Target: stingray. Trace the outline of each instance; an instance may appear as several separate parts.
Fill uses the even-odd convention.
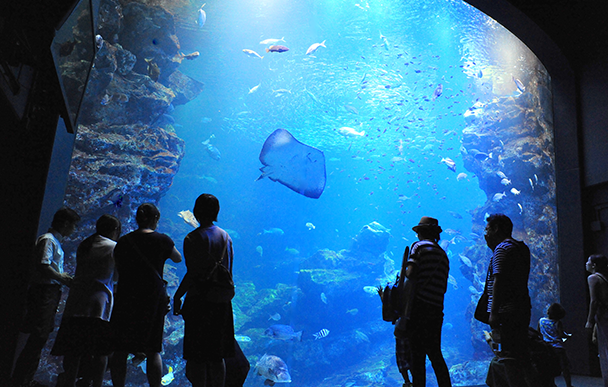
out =
[[[325,187],[326,180],[325,159],[323,152],[313,147],[304,144],[295,139],[287,130],[277,128],[266,140],[261,151],[259,158],[264,167],[260,168],[262,174],[256,181],[266,177],[273,181],[278,182],[298,193],[311,198],[319,198]]]

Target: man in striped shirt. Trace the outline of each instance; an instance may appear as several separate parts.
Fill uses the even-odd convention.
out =
[[[449,271],[449,261],[445,252],[438,244],[442,230],[436,219],[424,216],[413,230],[417,233],[419,241],[415,242],[411,247],[411,251],[406,270],[406,276],[415,281],[413,303],[409,320],[407,323],[406,332],[411,348],[411,370],[414,387],[424,387],[426,382],[425,360],[427,355],[434,370],[439,387],[451,387],[449,372],[441,351],[441,331],[443,320],[444,295],[446,291]]]
[[[488,299],[489,324],[493,330],[493,336],[499,331],[501,347],[501,356],[522,359],[527,359],[528,326],[530,321],[531,311],[531,305],[528,290],[528,279],[530,268],[530,250],[523,242],[514,240],[511,235],[513,227],[512,221],[505,214],[493,214],[487,218],[487,224],[485,230],[485,238],[487,245],[493,252],[486,280]]]

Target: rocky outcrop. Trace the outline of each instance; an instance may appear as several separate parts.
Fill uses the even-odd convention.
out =
[[[487,352],[488,348],[480,333],[486,326],[472,319],[472,313],[483,287],[488,263],[488,249],[482,236],[487,214],[504,213],[513,220],[515,239],[524,240],[531,250],[531,270],[529,280],[529,289],[533,304],[532,325],[543,315],[548,305],[558,301],[557,226],[552,114],[548,75],[540,69],[533,74],[527,85],[511,96],[498,97],[486,102],[478,102],[465,113],[466,127],[463,131],[461,152],[466,169],[478,177],[480,187],[487,195],[487,203],[471,212],[473,219],[473,233],[478,236],[475,244],[465,249],[464,254],[471,260],[470,265],[463,264],[460,269],[464,276],[470,280],[474,291],[468,308],[474,347],[478,352]]]
[[[178,67],[181,62],[179,41],[176,35],[172,14],[160,7],[131,2],[124,5],[114,0],[102,0],[100,7],[98,30],[103,39],[98,50],[82,104],[77,135],[67,189],[65,203],[76,210],[83,217],[78,232],[71,238],[75,243],[93,232],[95,220],[103,213],[110,213],[119,217],[126,229],[134,227],[133,219],[136,207],[143,202],[157,203],[170,187],[185,152],[185,144],[173,131],[171,114],[175,105],[188,103],[202,92],[203,84],[179,72]]]

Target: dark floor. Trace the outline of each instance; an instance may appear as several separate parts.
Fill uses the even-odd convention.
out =
[[[604,387],[602,379],[598,377],[578,376],[572,376],[572,383],[573,387]],[[562,376],[555,379],[556,386],[561,387],[565,387],[566,385]],[[480,386],[471,386],[474,387],[487,387],[487,385],[482,385]]]
[[[572,385],[575,387],[604,387],[602,379],[597,377],[577,376],[572,376]],[[555,380],[557,387],[565,387],[565,383],[563,377],[557,377]]]

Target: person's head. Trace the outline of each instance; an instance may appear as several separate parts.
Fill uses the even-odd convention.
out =
[[[160,212],[154,204],[150,203],[142,203],[138,208],[136,214],[136,221],[140,229],[141,228],[148,228],[154,230],[156,229],[160,216]]]
[[[214,195],[210,194],[201,194],[196,200],[193,212],[194,215],[201,225],[211,224],[216,221],[220,209],[220,205],[218,199]]]
[[[117,217],[108,214],[104,214],[97,220],[96,225],[96,232],[100,235],[115,241],[117,240],[121,233],[121,223]]]
[[[547,315],[549,319],[554,320],[560,320],[564,318],[566,314],[566,312],[562,305],[558,303],[554,303],[548,308],[547,313]]]
[[[54,214],[52,222],[51,227],[58,232],[63,236],[66,237],[72,234],[80,217],[75,211],[67,207],[63,207]]]
[[[513,228],[513,224],[509,217],[503,214],[491,214],[486,220],[487,224],[486,224],[484,236],[488,247],[494,250],[495,247],[507,238],[510,238],[512,233]]]
[[[425,239],[428,240],[432,240],[436,242],[440,239],[440,233],[442,232],[442,228],[438,224],[438,220],[434,218],[423,216],[420,221],[419,224],[413,227],[412,230],[417,233],[419,239],[421,240]]]
[[[586,266],[587,271],[593,273],[597,272],[601,273],[608,274],[608,259],[605,255],[601,254],[594,254],[589,257]]]

